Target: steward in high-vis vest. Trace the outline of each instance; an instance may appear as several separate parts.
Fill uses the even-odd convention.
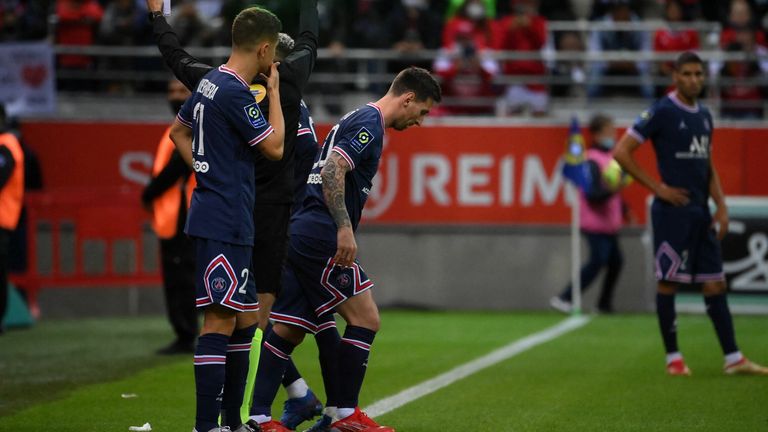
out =
[[[3,331],[2,324],[7,304],[8,294],[8,269],[10,249],[10,240],[12,232],[16,229],[20,216],[23,202],[24,184],[24,157],[21,146],[16,136],[6,130],[6,115],[4,106],[0,103],[0,335]]]
[[[170,127],[164,133],[159,143],[153,165],[152,178],[142,193],[142,204],[152,215],[152,227],[160,241],[160,247],[163,282],[168,317],[177,338],[169,345],[159,350],[158,354],[194,353],[194,342],[198,332],[198,321],[195,303],[194,268],[194,249],[191,241],[183,231],[192,191],[195,187],[194,175],[178,153],[169,136]],[[168,99],[171,109],[175,115],[189,95],[189,91],[177,80],[171,80],[168,87]]]

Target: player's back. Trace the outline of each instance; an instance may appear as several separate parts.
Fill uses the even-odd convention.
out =
[[[373,178],[377,172],[382,151],[384,138],[384,122],[380,109],[372,102],[347,114],[332,129],[327,136],[321,149],[317,153],[313,167],[307,179],[307,185],[304,200],[291,220],[291,233],[336,242],[337,226],[330,214],[324,198],[321,171],[331,154],[336,153],[345,159],[351,169],[345,176],[345,203],[353,229],[357,229],[365,203],[373,185]]]
[[[259,109],[250,92],[247,83],[233,71],[223,66],[210,71],[199,83],[195,91],[182,108],[178,116],[179,121],[193,130],[193,155],[197,186],[193,194],[186,229],[188,235],[236,244],[252,245],[253,239],[254,161],[251,147],[265,139],[273,130]]]
[[[690,192],[690,206],[705,206],[709,196],[710,164],[711,153],[712,117],[708,109],[699,104],[694,108],[681,102],[673,92],[660,99],[649,109],[643,112],[630,131],[631,135],[642,142],[647,138],[652,141],[656,155],[658,169],[663,182],[670,186],[684,188]]]
[[[318,143],[313,120],[307,107],[303,99],[300,106],[300,118],[298,126],[298,130],[295,142],[294,194],[294,210],[300,205],[303,200],[307,183],[307,178],[312,168],[315,157],[318,151]]]

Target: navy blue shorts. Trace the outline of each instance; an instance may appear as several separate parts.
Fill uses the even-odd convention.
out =
[[[724,281],[721,247],[712,224],[712,218],[707,207],[677,207],[655,200],[652,206],[651,212],[654,242],[656,278],[665,281],[683,283],[698,283],[710,281]]]
[[[271,318],[277,321],[301,326],[313,332],[319,331],[330,325],[336,307],[351,297],[360,294],[374,286],[360,265],[356,262],[352,268],[342,268],[333,265],[332,259],[336,252],[336,244],[293,234],[290,238],[285,269],[283,270],[282,290],[273,308]]]
[[[196,303],[197,307],[203,307],[213,304],[219,304],[239,312],[259,310],[254,280],[251,270],[252,247],[196,237],[194,241],[196,252],[196,268],[195,273]]]

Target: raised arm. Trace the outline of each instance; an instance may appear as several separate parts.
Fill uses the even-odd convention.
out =
[[[323,195],[328,209],[337,226],[337,251],[333,259],[335,264],[345,267],[351,267],[356,257],[357,247],[352,226],[346,206],[345,199],[345,175],[352,169],[346,159],[338,153],[331,151],[321,171]]]
[[[635,138],[631,134],[626,133],[617,144],[613,154],[615,160],[621,165],[622,169],[628,173],[641,184],[661,199],[670,203],[676,206],[681,206],[686,205],[689,201],[689,193],[686,189],[671,187],[656,180],[650,175],[639,165],[634,157],[634,153],[642,143]]]
[[[173,73],[190,91],[194,92],[198,83],[213,67],[207,64],[201,62],[182,48],[177,35],[161,14],[156,14],[152,20],[153,32],[154,39],[167,66],[171,69]],[[161,11],[163,0],[146,0],[148,10],[152,13]]]
[[[284,61],[291,69],[295,75],[297,84],[300,91],[303,91],[313,69],[317,55],[317,51],[319,28],[319,22],[317,6],[317,0],[300,0],[300,25],[299,34],[296,39],[294,49],[285,57]]]

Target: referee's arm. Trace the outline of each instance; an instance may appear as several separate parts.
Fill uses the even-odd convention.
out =
[[[212,66],[201,62],[182,48],[177,35],[161,13],[163,0],[147,0],[147,4],[153,29],[153,36],[156,43],[166,64],[173,72],[177,79],[183,83],[190,91],[194,92],[199,81],[213,68]]]
[[[308,81],[314,66],[317,56],[317,51],[319,27],[319,20],[317,6],[317,0],[300,0],[300,23],[299,34],[295,41],[294,49],[287,55],[283,62],[287,64],[293,72],[298,89],[302,91]]]

